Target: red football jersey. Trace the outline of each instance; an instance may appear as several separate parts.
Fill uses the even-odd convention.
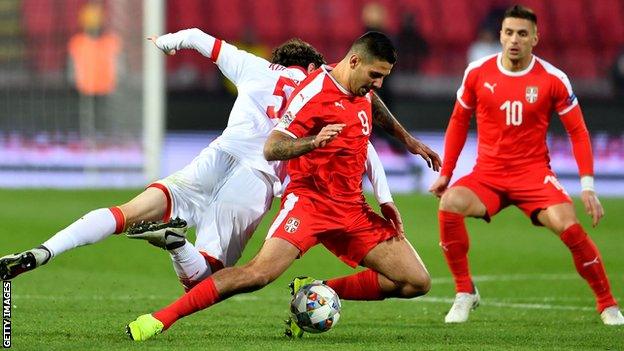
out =
[[[527,166],[549,165],[549,160],[546,135],[552,113],[556,112],[562,117],[575,109],[579,109],[577,100],[567,76],[563,72],[547,62],[535,56],[525,70],[517,72],[508,71],[501,64],[501,54],[489,56],[470,64],[465,72],[461,86],[457,93],[457,103],[465,109],[471,110],[476,108],[476,114],[478,134],[478,155],[475,169],[481,170],[496,171]],[[442,174],[449,175],[455,166],[458,154],[445,159]],[[470,119],[470,115],[454,112],[453,117]],[[468,121],[461,121],[461,125],[467,125]]]
[[[308,76],[296,89],[290,97],[286,111],[276,129],[296,138],[306,137],[318,134],[323,127],[329,124],[343,123],[346,125],[340,134],[327,145],[296,158],[289,160],[287,168],[290,181],[285,192],[296,192],[301,194],[314,195],[341,202],[363,202],[362,182],[367,156],[367,146],[372,129],[371,100],[370,93],[363,97],[355,96],[339,84],[329,73],[333,68],[329,66],[324,66]]]

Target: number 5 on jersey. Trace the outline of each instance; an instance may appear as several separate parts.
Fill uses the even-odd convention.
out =
[[[276,118],[280,118],[284,112],[288,98],[292,92],[296,88],[297,84],[294,80],[282,76],[278,80],[273,93],[274,96],[277,96],[283,98],[278,110],[275,106],[268,106],[266,112],[268,117],[272,119]]]
[[[523,105],[521,101],[511,101],[507,100],[500,106],[500,110],[504,110],[506,115],[506,125],[520,126],[522,123],[522,119]]]

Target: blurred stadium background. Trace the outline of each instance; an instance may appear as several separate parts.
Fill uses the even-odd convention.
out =
[[[141,0],[0,0],[0,200],[0,255],[36,246],[90,209],[124,202],[149,180],[173,172],[187,163],[223,129],[236,94],[209,60],[189,50],[167,58],[147,42],[144,37],[195,26],[259,55],[268,55],[272,47],[295,35],[316,46],[331,62],[340,59],[350,42],[368,28],[383,28],[396,39],[400,61],[382,93],[403,124],[441,153],[443,136],[472,43],[498,28],[500,11],[512,1],[488,0]],[[395,196],[411,240],[434,278],[433,290],[424,298],[373,303],[344,301],[343,321],[334,331],[293,344],[281,338],[281,322],[288,302],[287,283],[295,275],[329,277],[353,272],[320,247],[313,249],[272,285],[184,319],[173,330],[142,346],[128,342],[123,332],[124,323],[147,311],[161,307],[182,293],[166,253],[117,235],[100,244],[73,250],[40,270],[14,280],[13,341],[16,349],[133,349],[141,348],[174,349],[316,350],[320,349],[397,350],[613,350],[622,348],[621,329],[605,328],[594,313],[591,292],[572,268],[568,251],[544,229],[531,228],[520,210],[503,211],[490,226],[481,221],[467,221],[471,236],[471,263],[484,300],[468,325],[450,327],[441,322],[452,301],[453,283],[438,247],[437,201],[433,196],[413,194]],[[541,38],[536,53],[567,72],[582,104],[593,141],[599,195],[624,196],[624,101],[621,87],[624,77],[614,75],[624,44],[624,0],[524,0],[538,13]],[[616,298],[624,299],[624,243],[621,239],[623,199],[602,199],[608,215],[591,234],[601,250]],[[395,191],[426,191],[436,174],[381,135],[374,140]],[[113,34],[87,62],[97,67],[98,82],[107,82],[94,91],[78,86],[76,64],[82,61],[69,44],[84,27]],[[555,116],[549,140],[553,166],[571,194],[579,191],[578,175],[565,132]],[[246,262],[258,251],[278,203],[266,216],[240,262]],[[476,147],[474,133],[462,154],[457,176],[470,170]],[[578,215],[587,229],[591,226],[576,200]],[[61,191],[47,188],[105,188]],[[624,73],[624,59],[620,58],[620,71]]]
[[[144,40],[146,36],[196,27],[257,54],[268,57],[272,47],[296,35],[317,47],[331,63],[340,59],[351,42],[368,28],[382,29],[394,38],[399,50],[399,62],[382,94],[405,126],[442,153],[443,134],[454,102],[454,96],[474,42],[496,34],[502,10],[512,3],[506,0],[317,0],[312,2],[300,0],[136,0],[1,0],[0,13],[0,187],[136,187],[180,168],[224,129],[236,93],[210,61],[191,50],[166,58]],[[536,10],[541,38],[535,53],[567,72],[582,106],[593,138],[598,192],[603,195],[624,195],[624,102],[617,61],[624,49],[624,0],[526,0],[520,2]],[[392,188],[398,191],[425,191],[436,175],[426,169],[420,159],[413,158],[381,134],[374,141],[388,171]],[[102,33],[113,33],[115,45],[109,44],[95,56],[103,62],[97,79],[111,80],[111,88],[91,93],[80,87],[77,67],[81,58],[72,53],[72,38],[84,28],[98,27]],[[553,166],[570,192],[579,192],[577,172],[565,132],[555,116],[549,140]],[[472,136],[462,155],[457,176],[470,170],[476,144]],[[103,11],[85,9],[85,4],[101,4]],[[149,18],[158,32],[143,30]],[[112,75],[103,71],[112,60]],[[162,129],[158,106],[164,107]],[[491,50],[491,43],[481,43],[481,49]],[[157,85],[162,72],[164,81],[163,90]],[[620,58],[619,70],[624,73],[624,59]],[[152,62],[145,54],[159,54]]]

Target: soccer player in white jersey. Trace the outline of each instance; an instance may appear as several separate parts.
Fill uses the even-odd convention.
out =
[[[446,323],[461,323],[467,321],[470,310],[478,306],[480,296],[473,283],[468,264],[469,239],[464,222],[465,217],[483,218],[487,221],[507,206],[513,205],[521,209],[534,225],[546,227],[559,237],[571,253],[577,272],[588,283],[595,297],[597,310],[605,325],[624,325],[624,319],[613,296],[600,253],[594,243],[579,222],[571,199],[550,168],[546,136],[552,113],[556,111],[570,137],[581,180],[581,200],[595,227],[604,213],[593,186],[593,162],[590,139],[578,101],[565,74],[547,62],[533,55],[532,50],[538,41],[537,18],[531,9],[516,5],[506,10],[500,33],[502,53],[485,57],[470,64],[466,70],[462,84],[457,93],[457,100],[445,137],[444,161],[440,177],[431,187],[430,191],[441,198],[439,208],[440,244],[457,287],[455,301],[445,318]],[[475,113],[478,133],[478,156],[473,172],[448,187],[457,160],[466,139],[470,118]]]
[[[176,273],[186,290],[217,270],[235,264],[252,233],[270,207],[273,197],[280,194],[284,175],[282,163],[265,161],[262,151],[265,140],[276,124],[290,94],[307,73],[324,63],[323,57],[312,46],[298,39],[291,40],[274,50],[271,62],[243,51],[198,29],[189,29],[152,39],[158,48],[171,55],[180,49],[194,49],[211,59],[238,88],[238,95],[230,114],[227,129],[186,167],[172,175],[150,185],[134,199],[120,206],[96,209],[57,233],[39,247],[0,258],[0,279],[9,279],[47,263],[51,258],[76,247],[98,242],[114,234],[122,233],[131,225],[145,221],[164,221],[164,225],[146,229],[165,229],[142,234],[161,234],[159,245],[168,250],[171,255]],[[368,174],[374,186],[376,196],[384,211],[401,227],[400,216],[393,203],[381,164],[373,148],[369,145]],[[380,114],[388,114],[387,129],[400,138],[412,153],[419,154],[437,170],[440,161],[436,153],[407,133],[378,100],[376,107]],[[197,227],[197,239],[194,246],[185,239],[186,224]],[[169,219],[181,217],[188,223]]]

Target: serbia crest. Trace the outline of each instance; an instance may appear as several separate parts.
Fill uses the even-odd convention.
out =
[[[526,89],[525,97],[528,103],[534,103],[537,101],[538,97],[538,87],[536,86],[527,86]]]
[[[300,223],[300,220],[294,217],[290,217],[284,226],[284,230],[289,233],[293,233],[297,230]]]

